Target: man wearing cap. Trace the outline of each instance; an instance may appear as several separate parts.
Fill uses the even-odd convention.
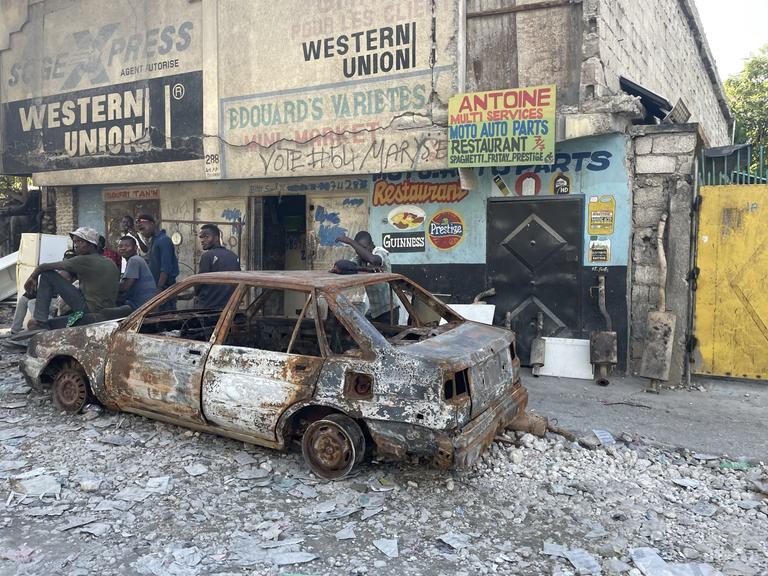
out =
[[[92,228],[82,227],[70,233],[76,255],[69,259],[58,262],[42,264],[35,268],[23,287],[29,292],[37,292],[37,303],[33,318],[28,324],[29,329],[47,328],[48,313],[51,301],[58,294],[73,311],[78,311],[95,313],[103,309],[115,306],[120,274],[118,269],[110,260],[98,254],[99,233]],[[75,287],[55,271],[62,270],[78,276],[79,288]]]
[[[179,273],[178,261],[173,243],[163,229],[158,229],[154,218],[151,214],[141,214],[136,220],[139,232],[149,240],[148,246],[149,266],[156,283],[158,292],[165,290],[174,284]],[[175,309],[175,302],[170,302],[163,308],[168,309]]]

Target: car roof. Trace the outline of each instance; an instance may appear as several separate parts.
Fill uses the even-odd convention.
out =
[[[331,291],[369,284],[390,281],[404,278],[400,275],[391,273],[361,273],[345,275],[335,274],[325,271],[303,271],[241,271],[217,272],[192,275],[184,279],[184,283],[208,282],[212,281],[216,283],[233,282],[252,284],[259,284],[265,286],[304,290],[309,290],[313,288]]]

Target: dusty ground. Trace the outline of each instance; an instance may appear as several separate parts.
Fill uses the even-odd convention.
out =
[[[632,377],[614,378],[609,386],[603,387],[581,380],[546,377],[534,378],[527,372],[526,382],[530,395],[530,405],[540,412],[557,418],[561,425],[583,434],[594,428],[607,429],[617,434],[628,430],[656,442],[737,458],[744,457],[752,460],[768,462],[768,383],[696,378],[691,389],[665,389],[658,395],[645,393],[646,380]]]
[[[0,574],[92,575],[371,574],[481,574],[562,575],[581,573],[628,573],[634,576],[768,574],[768,500],[757,488],[768,489],[766,466],[737,462],[686,450],[654,447],[628,435],[616,445],[589,450],[555,437],[544,440],[524,436],[519,447],[495,443],[481,465],[460,474],[445,473],[416,463],[365,463],[355,477],[336,483],[320,482],[308,474],[298,452],[283,454],[208,435],[200,435],[135,416],[90,410],[75,417],[56,412],[46,393],[27,389],[15,367],[19,357],[0,347],[0,565]],[[649,564],[654,558],[648,548],[656,549],[661,567]]]

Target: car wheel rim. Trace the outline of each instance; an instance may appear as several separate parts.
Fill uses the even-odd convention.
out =
[[[56,379],[53,389],[54,399],[60,407],[69,412],[79,412],[85,405],[88,395],[88,389],[87,382],[84,375],[77,371],[70,369],[66,369],[61,372]]]
[[[314,423],[307,429],[302,444],[305,459],[314,473],[321,477],[328,479],[337,479],[346,476],[353,468],[357,460],[357,450],[351,434],[340,424],[326,420],[321,420]]]

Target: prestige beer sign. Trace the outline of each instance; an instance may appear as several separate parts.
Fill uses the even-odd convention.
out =
[[[449,250],[455,247],[463,240],[465,233],[465,225],[461,215],[452,210],[445,209],[439,211],[432,216],[429,221],[427,233],[430,243],[436,248],[440,250]]]

